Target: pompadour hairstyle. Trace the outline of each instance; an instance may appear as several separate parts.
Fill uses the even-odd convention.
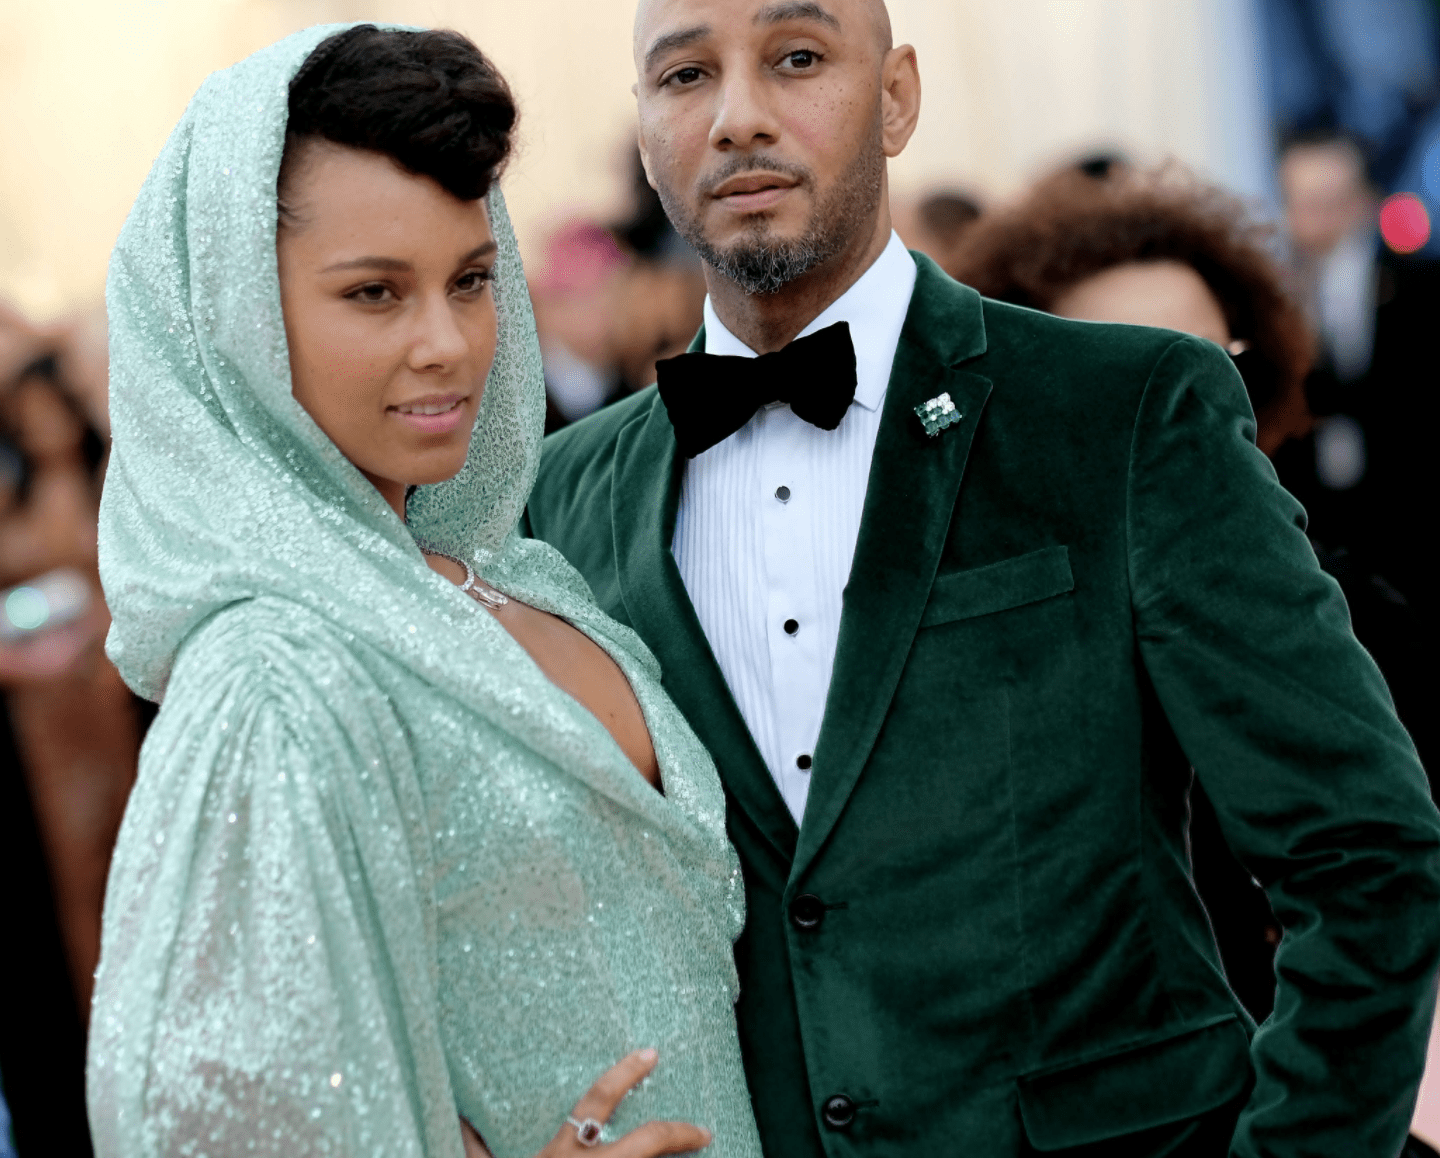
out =
[[[510,155],[517,111],[507,83],[473,43],[455,31],[382,30],[366,23],[333,35],[316,47],[291,82],[285,154],[279,181],[282,207],[286,182],[302,144],[317,139],[388,155],[407,171],[432,178],[456,198],[469,201],[485,196]]]

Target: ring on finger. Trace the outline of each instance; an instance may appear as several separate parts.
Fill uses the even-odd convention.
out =
[[[566,1123],[575,1127],[579,1144],[588,1148],[593,1148],[600,1143],[604,1124],[594,1118],[577,1119],[573,1114],[566,1117]]]

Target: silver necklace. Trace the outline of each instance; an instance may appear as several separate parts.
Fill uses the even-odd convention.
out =
[[[472,568],[465,560],[446,553],[427,548],[426,553],[447,559],[460,565],[465,571],[465,582],[458,587],[460,591],[467,594],[489,609],[494,610],[509,603],[509,598],[497,590],[480,582]]]

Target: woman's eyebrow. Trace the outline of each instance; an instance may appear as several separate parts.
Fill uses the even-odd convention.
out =
[[[478,246],[460,258],[457,264],[465,264],[496,252],[498,248],[497,244],[493,239]]]
[[[410,272],[413,268],[412,264],[401,259],[378,256],[364,256],[332,264],[320,271],[325,273],[365,268],[390,272]],[[459,258],[456,264],[461,265],[497,251],[497,242],[490,240],[478,246]]]
[[[382,270],[389,272],[404,272],[413,269],[410,263],[399,259],[376,256],[365,256],[333,264],[323,269],[322,273],[362,268]]]

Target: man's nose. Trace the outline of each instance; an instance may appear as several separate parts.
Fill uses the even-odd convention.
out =
[[[468,344],[465,334],[459,325],[449,295],[443,294],[426,295],[422,302],[410,357],[411,368],[417,371],[432,370],[448,370],[468,353]]]
[[[709,137],[710,147],[719,149],[736,148],[743,150],[758,145],[773,145],[779,138],[780,130],[770,102],[766,84],[752,69],[728,71],[719,87],[719,99]]]

